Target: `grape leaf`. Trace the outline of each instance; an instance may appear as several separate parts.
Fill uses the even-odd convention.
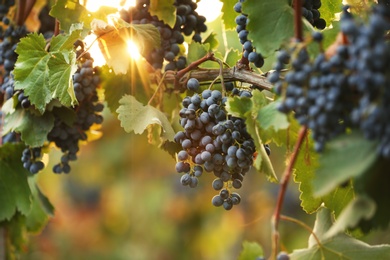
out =
[[[126,55],[128,46],[126,41],[130,40],[135,41],[138,45],[142,54],[145,55],[154,48],[160,46],[160,34],[157,28],[151,24],[130,24],[120,19],[117,20],[114,25],[110,25],[103,21],[96,19],[92,21],[92,27],[94,32],[98,37],[99,47],[104,56],[108,66],[112,67],[114,72],[117,74],[125,74],[128,70],[131,60],[129,55]]]
[[[13,131],[17,132],[21,134],[21,139],[28,145],[32,147],[38,147],[42,146],[47,139],[47,135],[54,126],[54,118],[53,114],[46,112],[41,116],[37,116],[33,114],[28,110],[22,109],[16,109],[14,112],[6,115],[4,129],[4,133],[9,133],[7,132]]]
[[[228,31],[230,29],[235,29],[236,25],[235,21],[235,17],[239,15],[234,10],[234,6],[237,2],[237,0],[222,0],[223,4],[221,12],[222,12],[222,18],[224,22],[225,27]]]
[[[210,50],[213,50],[217,49],[217,48],[219,44],[218,39],[217,41],[217,36],[215,32],[212,32],[204,39],[203,44],[209,44],[210,48]]]
[[[349,134],[344,134],[329,142],[320,157],[319,160],[320,165],[316,173],[316,177],[313,182],[314,189],[317,196],[325,195],[342,183],[353,177],[361,176],[377,159],[378,155],[375,151],[378,142],[367,141],[359,131],[354,131]]]
[[[52,38],[50,42],[50,51],[58,51],[67,50],[69,51],[74,49],[74,44],[79,37],[80,37],[82,25],[81,24],[77,24],[77,26],[71,32],[69,35],[64,34],[60,34]]]
[[[50,58],[50,56],[45,49],[46,43],[44,37],[35,33],[33,33],[24,38],[21,39],[15,51],[19,55],[14,69],[15,89],[23,89],[26,96],[28,96],[31,103],[42,113],[44,112],[46,104],[52,99],[51,92],[49,88],[49,69],[47,64]]]
[[[260,109],[258,113],[257,119],[260,123],[261,127],[265,130],[269,129],[270,128],[274,128],[275,132],[276,131],[289,128],[289,122],[288,122],[286,114],[282,113],[277,110],[278,103],[276,102],[272,102]]]
[[[366,196],[358,196],[348,204],[340,214],[335,222],[332,227],[328,230],[324,236],[329,238],[334,236],[344,231],[348,228],[352,228],[356,227],[359,222],[363,219],[368,220],[372,218],[376,210],[376,205],[374,201]]]
[[[241,57],[242,54],[237,50],[235,49],[230,49],[227,54],[226,56],[225,63],[226,63],[230,66],[235,66],[237,62]]]
[[[54,208],[45,195],[41,192],[39,188],[36,184],[35,178],[29,176],[28,182],[33,195],[32,206],[30,212],[26,216],[26,227],[28,232],[34,233],[38,233],[45,227],[49,220],[49,216],[53,216],[54,212]]]
[[[188,64],[189,64],[201,58],[207,54],[210,49],[210,44],[203,44],[192,41],[194,42],[189,43],[188,50],[187,60]]]
[[[167,0],[163,1],[159,0],[151,0],[150,3],[149,7],[149,11],[152,16],[156,16],[167,24],[172,28],[175,26],[176,18],[176,9],[174,5],[175,1],[176,0]]]
[[[322,1],[321,3],[321,7],[319,8],[320,16],[326,21],[326,25],[329,26],[333,21],[336,17],[335,14],[341,12],[342,2],[344,1],[340,0],[330,0],[326,1]]]
[[[24,144],[18,144],[4,143],[0,148],[0,199],[1,210],[0,211],[0,221],[11,219],[17,211],[25,215],[29,213],[31,205],[31,192],[27,180],[27,176],[28,172],[23,167],[20,162],[21,155],[24,148]]]
[[[263,250],[261,246],[258,243],[254,242],[244,241],[242,245],[243,247],[243,248],[238,258],[238,260],[254,260],[258,257],[262,257],[263,255]]]
[[[60,21],[60,29],[68,33],[71,30],[75,23],[79,23],[83,24],[83,29],[82,33],[85,37],[91,29],[91,23],[93,19],[99,19],[106,20],[108,15],[118,12],[117,8],[109,7],[106,6],[100,7],[98,11],[94,12],[89,12],[85,7],[80,4],[78,0],[57,0],[55,4],[52,8],[49,14],[54,17]]]
[[[77,102],[74,93],[72,82],[72,75],[76,69],[76,60],[74,51],[68,51],[65,43],[55,45],[63,51],[46,52],[45,48],[46,44],[44,36],[33,33],[22,39],[15,50],[19,55],[14,69],[15,85],[15,89],[23,89],[25,94],[28,96],[30,101],[38,110],[43,115],[47,104],[54,98],[58,98],[63,105],[69,106]],[[72,36],[67,36],[71,38]]]
[[[324,208],[322,208],[318,213],[313,231],[320,242],[319,245],[312,235],[309,237],[309,247],[305,249],[294,250],[290,257],[291,260],[298,260],[309,259],[313,260],[328,259],[352,259],[356,260],[377,259],[386,259],[390,254],[390,245],[378,245],[372,246],[344,234],[340,234],[330,237],[326,237],[325,234],[332,224],[331,215],[330,211]]]
[[[162,112],[155,108],[149,105],[145,106],[130,95],[125,95],[119,102],[120,106],[117,110],[119,120],[121,121],[121,125],[127,133],[133,132],[136,134],[142,134],[146,130],[148,126],[156,124],[161,126],[163,128],[161,137],[165,140],[173,141],[175,133],[173,129],[166,116]]]
[[[347,185],[346,187],[341,187],[337,186],[333,191],[328,194],[321,196],[315,196],[315,189],[313,186],[313,181],[317,176],[316,170],[319,166],[318,158],[318,154],[314,152],[313,144],[311,139],[307,138],[301,147],[294,169],[294,181],[299,184],[301,206],[305,212],[310,213],[316,212],[323,202],[327,207],[334,212],[336,216],[340,214],[344,207],[353,199],[354,195],[353,189],[351,185]],[[292,143],[296,143],[296,135],[292,133],[290,137]],[[292,130],[293,133],[297,132],[296,130]]]
[[[0,227],[7,231],[5,236],[3,242],[6,246],[7,250],[0,251],[5,258],[3,259],[17,259],[21,252],[27,248],[27,234],[25,226],[25,217],[20,212],[16,212],[16,214],[9,220],[4,221],[0,223]]]
[[[290,5],[288,0],[275,0],[271,1],[246,1],[242,3],[242,8],[244,13],[248,14],[249,22],[246,29],[249,31],[248,37],[252,40],[257,52],[261,53],[264,57],[268,57],[293,36],[293,10]]]

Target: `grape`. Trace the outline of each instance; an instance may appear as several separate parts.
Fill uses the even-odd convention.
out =
[[[276,259],[279,260],[288,260],[290,259],[289,255],[285,252],[281,251],[283,252],[279,252]]]
[[[221,190],[224,186],[224,182],[219,178],[218,178],[214,180],[212,184],[213,189],[217,190]]]
[[[222,206],[224,202],[224,201],[219,195],[215,195],[212,199],[212,204],[217,207]]]
[[[198,80],[194,78],[190,78],[187,82],[187,88],[192,91],[197,92],[199,89],[200,85]]]
[[[321,0],[305,0],[307,1],[302,1],[302,16],[308,21],[315,27],[322,30],[326,27],[326,23],[324,19],[320,18],[320,13],[318,9],[321,7]]]

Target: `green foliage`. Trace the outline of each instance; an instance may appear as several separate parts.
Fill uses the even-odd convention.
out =
[[[329,0],[327,1],[323,1],[321,2],[322,4],[319,10],[322,19],[323,18],[326,22],[327,26],[329,26],[336,18],[335,14],[341,12],[342,2],[342,0]]]
[[[319,244],[312,234],[309,240],[309,247],[306,249],[295,250],[290,256],[291,260],[310,259],[314,260],[319,259],[354,259],[358,260],[369,259],[386,259],[388,255],[390,255],[390,245],[380,245],[372,246],[344,234],[335,235],[330,237],[326,237],[326,232],[331,227],[332,223],[330,211],[324,208],[322,208],[317,214],[317,216],[313,232],[319,240]]]
[[[173,4],[176,1],[172,0],[167,0],[163,1],[155,0],[151,0],[150,3],[149,12],[150,10],[151,15],[156,15],[159,19],[163,21],[171,27],[173,28],[175,24],[176,20],[176,9]]]
[[[252,260],[257,258],[263,256],[263,252],[262,248],[258,243],[254,242],[244,241],[243,244],[243,249],[240,254],[238,258],[238,260]]]
[[[243,12],[247,14],[250,21],[247,26],[247,30],[251,33],[247,36],[252,39],[257,52],[261,53],[265,57],[267,57],[280,48],[280,46],[289,40],[293,35],[294,30],[293,29],[294,24],[293,21],[293,10],[290,5],[288,0],[276,0],[272,1],[246,1],[242,4]]]
[[[15,81],[15,89],[23,89],[25,94],[29,96],[30,102],[39,110],[42,115],[45,111],[46,105],[54,98],[58,98],[63,105],[68,106],[76,104],[76,100],[74,94],[73,86],[71,78],[77,68],[75,64],[76,60],[75,54],[73,50],[69,50],[70,47],[63,35],[56,43],[54,51],[46,52],[46,43],[43,35],[33,34],[29,35],[21,40],[16,50],[19,56],[15,65],[14,73]],[[72,33],[69,37],[74,40],[74,36]]]
[[[0,203],[1,207],[0,214],[0,221],[9,220],[18,212],[20,212],[25,215],[29,213],[31,206],[31,192],[27,180],[27,172],[20,163],[20,158],[25,145],[21,144],[5,144],[0,147],[0,191],[1,189],[0,198]]]
[[[155,108],[149,105],[144,106],[144,105],[136,100],[134,96],[126,95],[119,101],[120,106],[117,110],[119,120],[121,121],[121,125],[127,133],[133,132],[137,134],[142,134],[149,126],[158,125],[162,127],[161,136],[164,142],[165,140],[172,141],[175,134],[170,123],[167,118],[162,112]]]
[[[226,29],[229,30],[235,29],[236,25],[234,18],[238,15],[237,14],[234,10],[233,8],[234,6],[237,2],[236,0],[222,0],[223,4],[221,12],[222,12],[222,17]]]
[[[8,114],[5,119],[6,125],[4,129],[4,133],[7,133],[11,131],[14,131],[21,134],[21,139],[28,145],[32,147],[38,147],[42,146],[47,139],[47,135],[54,126],[54,117],[52,113],[48,112],[42,115],[36,115],[25,109],[19,108]]]
[[[316,177],[313,183],[316,195],[320,196],[328,193],[342,183],[353,177],[357,177],[364,173],[376,160],[378,156],[374,151],[378,143],[369,141],[363,138],[362,134],[358,132],[351,132],[353,133],[343,135],[329,142],[325,150],[320,157],[320,166],[316,173]]]
[[[187,59],[188,63],[191,63],[199,59],[207,54],[210,49],[210,44],[203,44],[192,41],[189,45],[188,48],[188,52]]]

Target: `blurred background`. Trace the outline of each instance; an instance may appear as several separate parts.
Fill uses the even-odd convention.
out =
[[[198,187],[194,189],[182,186],[179,181],[181,175],[175,172],[175,160],[167,153],[147,143],[147,136],[127,134],[119,125],[119,121],[108,113],[103,127],[104,137],[81,148],[79,159],[72,164],[71,174],[56,175],[51,172],[52,165],[59,160],[60,152],[53,149],[48,167],[39,176],[38,183],[55,207],[55,214],[41,234],[29,237],[29,247],[22,259],[194,259],[237,259],[244,240],[261,243],[267,255],[270,251],[270,222],[278,190],[278,185],[267,182],[265,175],[254,171],[247,173],[242,190],[238,191],[242,198],[241,204],[228,211],[211,205],[211,198],[216,194],[211,185],[214,178],[212,174],[205,174],[201,177]],[[281,222],[281,243],[287,252],[295,248],[305,247],[308,235],[307,231],[292,223]],[[283,214],[298,218],[312,226],[315,216],[306,215],[299,206],[297,185],[292,184],[286,197]],[[271,158],[279,177],[284,168],[284,152],[271,145],[272,151]]]

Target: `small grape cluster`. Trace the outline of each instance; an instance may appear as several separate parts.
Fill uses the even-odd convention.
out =
[[[6,1],[2,1],[0,5],[0,20],[3,20],[6,15],[8,14],[10,7],[14,6],[15,4],[15,0],[8,0]]]
[[[281,112],[286,112],[294,111],[296,117],[300,124],[305,125],[312,130],[316,151],[322,151],[327,141],[346,131],[347,128],[359,128],[369,140],[380,140],[379,152],[382,156],[390,158],[390,91],[388,87],[390,83],[390,47],[384,38],[386,31],[390,29],[390,24],[387,18],[390,17],[390,8],[380,5],[374,8],[367,25],[357,22],[345,7],[340,22],[341,31],[348,38],[348,43],[339,45],[332,57],[328,58],[321,52],[312,62],[306,48],[296,47],[292,49],[291,54],[285,51],[279,52],[278,61],[275,67],[276,71],[269,76],[268,80],[275,85],[275,92],[285,97],[279,108]],[[280,73],[291,57],[291,69],[285,76],[283,81],[280,77]],[[323,36],[317,32],[313,34],[312,40],[320,42]]]
[[[44,164],[41,160],[42,156],[42,149],[41,147],[37,147],[33,148],[28,147],[23,150],[23,151],[21,159],[24,168],[28,170],[33,174],[37,173],[44,168]]]
[[[100,79],[98,69],[93,67],[93,60],[88,52],[85,52],[83,43],[78,40],[75,44],[77,56],[80,62],[77,70],[73,76],[73,84],[76,97],[79,103],[74,109],[76,116],[73,124],[69,125],[59,117],[55,117],[55,123],[53,128],[48,135],[48,141],[53,142],[56,146],[60,148],[63,153],[60,163],[54,165],[53,170],[54,173],[69,173],[71,169],[69,163],[69,162],[77,159],[77,153],[79,150],[79,141],[83,140],[87,140],[87,131],[95,124],[101,124],[103,120],[101,113],[104,107],[99,101],[97,93],[97,89]]]
[[[253,140],[246,130],[245,123],[243,119],[229,115],[225,108],[226,97],[223,97],[221,91],[207,89],[198,94],[199,90],[199,83],[197,79],[192,78],[187,81],[187,86],[189,90],[195,91],[194,95],[185,97],[182,102],[183,108],[180,112],[180,123],[185,131],[179,131],[175,136],[175,142],[181,145],[182,149],[177,155],[177,161],[176,168],[177,172],[182,173],[181,184],[196,187],[198,183],[198,178],[202,175],[203,171],[213,172],[216,177],[212,184],[213,188],[221,192],[212,199],[212,204],[216,206],[222,206],[227,210],[240,203],[241,199],[238,193],[230,192],[230,188],[238,189],[242,187],[242,182],[246,173],[251,167],[255,150],[255,145]]]
[[[264,64],[264,59],[261,54],[257,52],[252,44],[252,41],[248,39],[248,36],[249,32],[246,28],[246,26],[249,21],[249,20],[246,14],[242,13],[242,3],[246,1],[244,0],[239,0],[234,6],[234,10],[239,14],[235,19],[236,24],[237,24],[236,28],[236,32],[238,33],[239,40],[243,47],[243,57],[247,59],[254,64],[257,68],[261,68]]]
[[[206,19],[195,11],[197,4],[190,0],[177,0],[174,4],[176,8],[176,22],[173,28],[166,24],[155,16],[152,16],[149,11],[150,0],[137,0],[136,5],[128,10],[120,10],[121,17],[126,21],[133,24],[152,24],[159,30],[161,38],[161,47],[153,50],[145,56],[146,60],[156,69],[162,69],[164,60],[168,62],[165,66],[165,71],[170,70],[180,70],[185,68],[187,62],[185,57],[180,55],[180,45],[184,42],[184,38],[183,34],[187,36],[193,35],[192,39],[196,42],[201,42],[202,40],[200,33],[204,32],[208,29],[205,23]]]
[[[322,30],[326,27],[326,21],[322,18],[320,18],[320,11],[318,10],[321,6],[322,5],[321,0],[305,0],[303,1],[302,2],[302,16],[307,20],[315,27]]]

